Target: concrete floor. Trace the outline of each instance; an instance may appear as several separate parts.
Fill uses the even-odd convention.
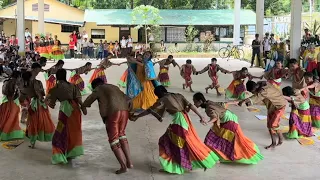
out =
[[[88,115],[83,117],[83,142],[85,151],[85,155],[75,160],[77,166],[67,165],[51,165],[51,143],[36,143],[37,148],[32,150],[28,148],[28,140],[14,150],[8,150],[0,147],[0,180],[46,180],[107,180],[129,179],[144,180],[165,180],[169,179],[182,180],[189,180],[193,179],[202,180],[226,180],[245,180],[249,179],[254,180],[272,179],[277,180],[283,180],[306,179],[314,180],[319,178],[318,168],[320,164],[320,157],[318,157],[320,142],[315,136],[315,144],[310,146],[302,146],[295,140],[286,140],[283,145],[273,150],[265,150],[263,147],[270,144],[269,135],[266,126],[266,121],[259,121],[253,116],[256,114],[266,115],[266,109],[261,106],[261,112],[257,113],[248,112],[246,108],[233,106],[229,108],[238,115],[241,126],[246,136],[253,140],[259,147],[265,159],[257,165],[218,164],[212,169],[210,169],[205,172],[198,170],[182,175],[171,175],[158,172],[160,168],[158,157],[158,139],[165,132],[170,120],[166,115],[165,122],[159,123],[153,116],[148,116],[134,123],[130,122],[127,128],[127,135],[130,145],[134,168],[125,174],[115,176],[114,172],[119,166],[109,146],[104,126],[99,115],[97,102],[88,111]],[[182,90],[182,78],[180,77],[178,68],[171,67],[170,74],[172,85],[168,91],[182,93],[188,100],[192,101],[192,93]],[[127,66],[124,65],[119,67],[115,66],[106,70],[106,72],[109,83],[116,84]],[[219,59],[218,62],[222,67],[231,70],[237,70],[243,67],[249,67],[248,63],[236,60],[225,60]],[[204,87],[211,83],[207,74],[201,74],[203,75],[193,76],[194,82],[193,86],[195,91],[199,91],[204,92]],[[191,118],[196,129],[201,138],[204,138],[210,127],[202,126],[199,122],[197,117],[194,113],[190,113]],[[78,67],[86,63],[85,61],[77,60],[66,60],[65,68],[71,68]],[[210,59],[193,59],[193,63],[198,70],[210,63]],[[219,80],[222,87],[227,87],[233,76],[221,74]],[[210,91],[206,96],[209,99],[215,101],[224,101],[224,97],[217,97],[214,91]],[[262,75],[262,69],[254,68],[248,70],[255,75]],[[57,124],[58,105],[55,110],[51,110],[51,115]],[[281,124],[288,126],[288,121],[283,119]],[[186,59],[178,59],[178,63],[183,64]],[[91,73],[83,78],[87,82],[90,77]],[[91,61],[95,66],[99,61]],[[42,74],[38,78],[44,82]],[[54,64],[48,63],[47,68]],[[285,81],[285,85],[291,84]],[[159,71],[157,65],[155,70]],[[291,110],[287,107],[287,111]],[[204,115],[204,111],[200,110]]]

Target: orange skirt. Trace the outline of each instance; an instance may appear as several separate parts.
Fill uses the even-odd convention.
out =
[[[19,122],[19,117],[20,109],[18,103],[12,100],[8,100],[8,101],[1,104],[0,107],[0,115],[1,113],[0,120],[0,141],[7,141],[15,139],[20,139],[24,138],[24,133],[20,127]]]
[[[285,107],[282,107],[284,108],[273,110],[275,111],[269,112],[268,111],[267,120],[267,126],[269,130],[271,130],[272,133],[277,133],[275,132],[279,129],[280,125],[280,121],[282,116],[284,115],[285,111]]]
[[[48,79],[47,81],[46,79],[46,94],[48,94],[51,89],[56,85],[56,79],[54,75],[50,75]]]
[[[51,116],[47,106],[42,102],[41,102],[35,98],[31,100],[31,104],[28,110],[28,118],[27,123],[28,121],[27,130],[27,136],[29,137],[31,144],[34,144],[37,140],[39,141],[46,142],[50,142],[54,133],[55,129],[55,127],[51,118]]]

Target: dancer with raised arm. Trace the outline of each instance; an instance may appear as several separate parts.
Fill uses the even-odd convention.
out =
[[[178,66],[179,69],[181,69],[179,65],[180,64],[177,64],[175,60],[174,60],[172,55],[169,55],[168,58],[155,62],[154,64],[159,64],[160,68],[160,69],[159,73],[158,78],[161,84],[166,87],[170,86],[171,84],[169,76],[169,68],[171,63],[174,67]]]
[[[34,148],[36,141],[47,142],[51,142],[55,129],[55,127],[52,121],[51,116],[49,112],[48,106],[45,104],[44,99],[45,93],[41,81],[37,80],[36,77],[42,69],[40,64],[36,63],[33,63],[31,68],[33,68],[31,72],[28,71],[23,74],[23,78],[24,84],[21,90],[20,102],[24,102],[26,99],[30,99],[30,106],[28,107],[27,130],[27,137],[29,137],[31,145],[28,147]]]
[[[264,103],[268,111],[267,120],[267,127],[268,127],[272,142],[272,144],[264,148],[268,149],[273,148],[282,144],[283,142],[283,137],[282,133],[280,129],[280,121],[282,116],[284,115],[287,102],[280,91],[273,85],[264,81],[260,82],[257,83],[252,81],[248,81],[246,84],[246,89],[254,95],[249,98],[245,99],[239,102],[240,107],[244,102],[247,105],[262,103]],[[278,135],[278,143],[276,143],[276,135]]]
[[[110,146],[121,166],[121,168],[115,172],[117,174],[126,173],[128,168],[133,168],[132,162],[131,160],[129,146],[125,131],[127,124],[129,116],[129,112],[132,107],[132,105],[128,97],[116,86],[109,84],[107,84],[101,79],[98,78],[92,81],[92,86],[93,90],[92,94],[87,97],[83,104],[83,107],[90,107],[94,101],[98,100],[100,114],[105,125],[109,140]]]
[[[225,74],[230,73],[232,73],[231,72],[222,68],[217,64],[217,60],[216,58],[212,58],[211,60],[211,64],[208,64],[205,68],[200,71],[196,72],[196,75],[201,74],[207,71],[209,76],[212,81],[212,84],[205,88],[207,94],[209,89],[216,89],[217,95],[219,96],[223,95],[219,92],[219,88],[220,86],[218,81],[218,77],[217,73],[220,71]]]
[[[160,171],[177,174],[183,174],[187,171],[198,169],[205,169],[212,168],[218,160],[218,156],[203,143],[196,132],[189,117],[187,112],[190,109],[200,117],[200,123],[206,124],[206,121],[197,110],[195,106],[190,103],[180,94],[170,93],[162,86],[157,86],[155,89],[155,93],[159,98],[153,106],[130,119],[134,121],[138,118],[145,116],[151,113],[153,115],[162,123],[163,112],[167,111],[172,117],[172,121],[163,136],[159,140],[159,157],[160,163],[163,169]]]
[[[56,100],[60,102],[60,108],[58,118],[58,123],[57,127],[53,136],[52,145],[52,164],[67,164],[69,159],[73,159],[84,154],[82,143],[82,129],[81,125],[82,121],[81,109],[85,115],[87,110],[82,105],[82,101],[81,94],[77,86],[66,81],[66,75],[67,73],[65,69],[59,69],[56,74],[57,78],[57,83],[55,87],[50,90],[45,100],[49,107],[54,109],[56,104]]]
[[[246,164],[256,164],[264,158],[260,153],[258,146],[243,134],[242,130],[238,122],[238,117],[224,106],[231,104],[235,104],[234,102],[226,103],[220,103],[211,101],[206,99],[202,93],[196,93],[193,97],[194,105],[198,108],[204,108],[207,115],[210,119],[206,124],[213,124],[212,128],[211,128],[206,136],[204,143],[219,156],[221,162],[232,162]]]

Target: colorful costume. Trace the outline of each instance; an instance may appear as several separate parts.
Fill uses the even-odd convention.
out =
[[[52,59],[57,60],[63,60],[65,58],[64,55],[63,51],[61,49],[60,42],[59,40],[55,40],[54,42],[54,46],[52,48]]]
[[[119,86],[125,88],[127,85],[127,80],[128,72],[128,68],[123,74],[120,79],[118,83]]]
[[[205,111],[208,116],[212,119],[217,119],[212,128],[211,128],[206,136],[204,143],[219,156],[221,162],[233,162],[247,164],[256,164],[264,158],[260,153],[260,151],[257,146],[248,138],[244,135],[238,122],[238,117],[233,113],[225,108],[223,104],[217,103],[211,101],[207,101]]]
[[[42,40],[40,41],[40,45],[39,50],[38,48],[41,57],[45,57],[49,59],[50,59],[50,55],[47,49],[46,41]]]
[[[309,137],[313,135],[312,130],[312,122],[310,112],[310,107],[308,102],[302,95],[300,90],[295,90],[295,96],[291,96],[292,101],[291,102],[291,107],[292,109],[290,114],[289,123],[289,133],[288,131],[287,137],[291,139],[296,139],[300,137],[298,136],[304,136]]]
[[[86,89],[85,84],[81,76],[79,75],[83,74],[87,74],[91,69],[89,69],[85,66],[81,66],[83,67],[80,67],[72,71],[71,76],[70,74],[69,82],[76,85],[79,89],[81,93],[81,95],[86,95],[88,93]]]
[[[260,92],[255,93],[254,95],[249,98],[251,100],[251,104],[257,104],[264,103],[268,111],[267,120],[267,126],[269,130],[273,133],[276,133],[277,130],[279,130],[281,117],[282,117],[285,112],[285,110],[287,102],[284,98],[281,92],[273,85],[269,83],[266,84],[268,85],[261,87],[261,88]]]
[[[234,79],[230,84],[226,90],[225,94],[226,98],[234,99],[238,99],[242,100],[246,98],[245,93],[246,89],[244,84],[245,78],[248,78],[250,80],[253,78],[251,74],[246,75],[248,76],[243,76],[241,73],[241,71],[234,71],[233,73],[233,77]]]
[[[193,82],[192,83],[192,79],[191,75],[196,73],[196,71],[195,67],[191,64],[189,65],[185,64],[181,66],[181,69],[180,74],[183,78],[185,81],[185,86],[186,88],[190,87]]]
[[[288,72],[288,70],[284,69],[280,69],[276,67],[274,67],[269,70],[270,71],[265,72],[264,77],[269,83],[274,85],[276,88],[280,89],[281,84],[282,80],[282,76],[283,78]]]
[[[55,87],[51,89],[46,99],[50,107],[54,108],[56,101],[59,100],[60,102],[60,109],[58,119],[59,121],[52,140],[52,164],[68,164],[68,158],[74,158],[80,156],[84,154],[82,143],[82,130],[81,123],[82,119],[79,104],[82,103],[81,96],[79,89],[74,85],[63,81],[59,81]]]
[[[293,76],[292,84],[292,88],[295,89],[301,89],[305,87],[306,85],[304,77],[305,70],[302,68],[300,67],[289,74],[292,76]],[[306,91],[301,91],[302,95],[306,98],[308,97],[308,92]]]
[[[109,84],[105,84],[97,87],[93,90],[92,94],[88,96],[88,97],[83,104],[84,107],[90,107],[94,101],[98,100],[99,106],[99,111],[103,121],[106,126],[106,130],[108,135],[109,141],[111,148],[115,154],[118,159],[127,159],[124,163],[128,163],[129,156],[129,147],[128,142],[125,131],[127,124],[129,116],[129,108],[127,100],[128,100],[127,96],[116,86]],[[122,157],[124,153],[125,157]]]
[[[3,96],[1,101],[0,110],[0,141],[7,141],[16,139],[20,139],[24,138],[24,133],[22,129],[20,128],[19,121],[20,104],[18,98],[19,97],[15,97],[17,94],[17,79],[9,79],[4,82],[2,89]]]
[[[147,109],[153,105],[156,102],[157,98],[154,93],[154,87],[158,86],[159,84],[155,79],[157,78],[153,68],[153,63],[149,60],[145,60],[144,65],[142,66],[135,64],[131,64],[129,68],[128,67],[127,88],[126,93],[129,97],[133,99],[133,108],[136,110],[143,109]]]
[[[183,174],[187,171],[189,171],[201,168],[201,169],[205,169],[212,168],[219,159],[217,155],[206,146],[201,140],[194,128],[188,115],[185,111],[187,107],[191,105],[181,94],[168,93],[163,97],[157,100],[157,101],[150,109],[161,113],[159,113],[162,117],[165,110],[172,116],[172,121],[166,131],[164,135],[160,137],[159,142],[159,157],[160,163],[164,171],[170,173],[179,174]]]
[[[55,86],[56,82],[56,79],[54,75],[55,75],[58,70],[59,69],[54,66],[53,65],[50,69],[46,70],[45,71],[44,76],[46,83],[46,93],[47,95],[50,90],[51,89]]]
[[[94,71],[94,72],[91,77],[89,81],[88,87],[91,91],[92,89],[92,88],[91,84],[93,80],[99,78],[103,80],[105,84],[106,82],[107,84],[107,80],[104,70],[112,66],[112,63],[108,60],[110,59],[105,59],[103,60],[102,60],[98,66]]]
[[[176,60],[164,59],[159,62],[160,69],[158,77],[158,79],[163,86],[167,87],[171,85],[169,75],[169,73],[168,75],[170,65],[171,63],[174,67],[178,65],[175,61]]]
[[[213,88],[219,88],[220,86],[218,82],[218,76],[217,74],[220,70],[223,73],[227,73],[228,71],[222,68],[217,64],[213,65],[212,64],[208,64],[205,68],[200,71],[199,70],[199,74],[201,74],[207,71],[208,71],[208,74],[211,80],[212,80],[212,84],[210,86]]]
[[[48,44],[46,47],[49,54],[51,58],[53,58],[52,51],[52,49],[54,45],[54,40],[50,38],[51,39],[47,40],[47,44]]]
[[[310,97],[309,102],[310,106],[310,110],[312,121],[312,125],[313,127],[320,128],[320,86],[318,85],[313,89],[309,89],[310,94],[309,92]]]
[[[31,144],[35,144],[36,140],[41,141],[48,142],[52,140],[52,137],[55,130],[55,127],[53,123],[47,106],[41,98],[45,95],[43,87],[41,81],[35,79],[31,79],[28,85],[28,86],[22,88],[21,92],[22,94],[21,101],[23,101],[27,99],[30,99],[30,106],[28,107],[27,130],[27,137],[29,137]]]
[[[306,58],[305,56],[307,62],[306,71],[308,72],[317,73],[315,74],[313,75],[316,76],[318,75],[317,72],[317,55],[314,53],[309,52],[306,56]]]

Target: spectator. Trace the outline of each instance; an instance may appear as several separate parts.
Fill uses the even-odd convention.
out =
[[[73,31],[73,32],[69,37],[73,39],[73,41],[75,44],[76,47],[77,45],[77,38],[78,40],[76,31]]]
[[[118,55],[121,54],[120,47],[118,41],[115,41],[114,50],[113,49],[115,56],[116,54],[117,59],[118,57]]]
[[[103,57],[105,58],[108,57],[109,51],[109,46],[107,42],[107,40],[105,40],[103,45],[104,45],[103,53]]]
[[[29,37],[30,36],[31,37],[32,36],[31,33],[30,33],[28,28],[25,28],[25,38]]]
[[[88,43],[87,38],[85,38],[82,43],[82,59],[86,60],[88,56],[88,51],[89,41]]]
[[[259,39],[259,34],[255,34],[255,38],[252,42],[252,55],[251,64],[251,68],[252,68],[254,63],[255,57],[256,55],[258,59],[258,66],[260,67],[261,64],[260,59],[260,49],[261,43]]]
[[[271,47],[271,42],[269,38],[269,33],[265,33],[265,36],[262,43],[263,45],[263,51],[264,61],[266,65],[266,60],[269,53],[270,53]]]
[[[85,30],[84,30],[81,36],[82,39],[88,38],[87,39],[89,38],[88,35]]]
[[[92,38],[90,38],[88,46],[88,50],[89,58],[92,59],[94,58],[94,46],[95,46],[93,41]]]
[[[271,33],[270,38],[270,43],[271,47],[274,45],[278,44],[277,43],[276,38],[275,40],[274,35],[275,34]]]
[[[108,46],[108,53],[113,55],[111,56],[114,56],[114,46],[112,42],[111,40]]]
[[[122,36],[122,40],[120,41],[121,49],[123,49],[127,48],[127,39],[126,41],[125,36]]]
[[[11,35],[11,39],[9,41],[9,45],[12,46],[18,46],[18,39],[14,36],[16,35]]]
[[[127,46],[129,49],[129,51],[127,52],[131,53],[132,52],[133,44],[133,38],[132,40],[130,33],[128,36],[127,42]]]
[[[165,52],[166,50],[166,48],[163,40],[161,40],[160,44],[160,48],[161,52]]]
[[[74,57],[75,49],[75,43],[73,38],[70,38],[69,45],[70,56],[73,60]]]
[[[104,49],[106,42],[105,40],[105,45],[101,39],[100,42],[98,46],[98,51],[97,60],[101,59],[102,61],[103,57],[103,53],[107,53],[108,52],[104,50]]]

